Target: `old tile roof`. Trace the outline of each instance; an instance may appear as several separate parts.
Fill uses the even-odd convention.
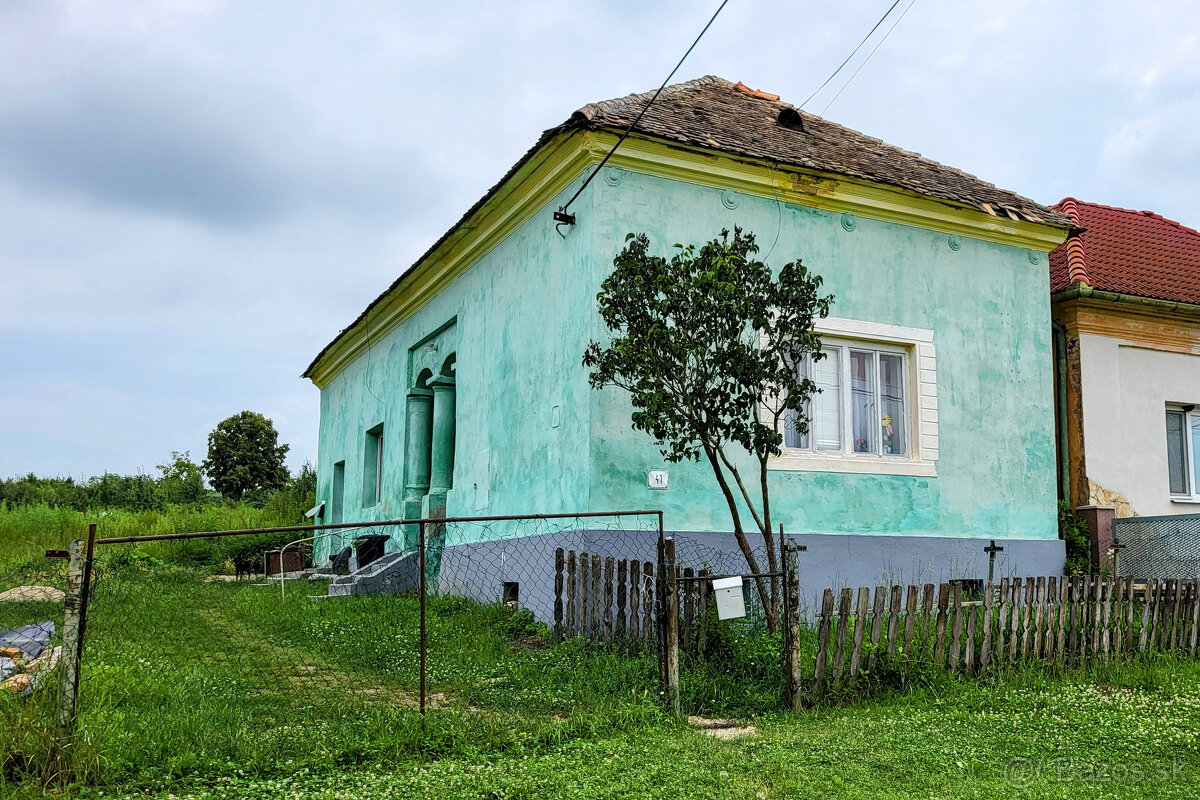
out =
[[[1062,226],[1070,225],[1062,215],[1020,195],[999,188],[976,177],[798,109],[774,96],[715,76],[708,76],[667,87],[633,130],[651,136],[798,167],[886,184],[938,199],[972,207],[992,215]],[[654,93],[648,92],[586,105],[571,117],[590,128],[626,128]]]
[[[1066,227],[1072,223],[1065,215],[960,171],[797,109],[774,95],[712,75],[666,87],[633,130],[643,135],[775,162],[780,164],[880,183],[982,211],[990,215]],[[303,375],[308,378],[326,353],[401,284],[448,239],[462,228],[509,179],[528,163],[540,149],[558,135],[575,130],[625,130],[654,94],[647,92],[585,105],[559,126],[547,130],[507,173],[348,326],[318,353]]]
[[[1149,211],[1137,211],[1079,201],[1073,198],[1067,198],[1052,207],[1066,213],[1080,230],[1050,253],[1051,291],[1060,292],[1079,282],[1098,290],[1200,305],[1200,235],[1197,231]]]

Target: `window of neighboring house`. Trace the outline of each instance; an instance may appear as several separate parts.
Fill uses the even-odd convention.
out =
[[[374,506],[381,502],[382,492],[382,471],[384,453],[383,438],[383,425],[379,424],[366,432],[364,459],[363,501],[364,507]]]
[[[776,469],[933,475],[938,454],[937,421],[936,362],[932,331],[848,320],[825,319],[816,331],[821,334],[823,359],[806,359],[798,371],[815,383],[819,391],[810,396],[803,411],[809,427],[803,434],[796,428],[796,413],[788,412],[782,420],[783,452],[771,465]]]
[[[1200,500],[1200,494],[1197,490],[1200,474],[1200,414],[1193,405],[1167,406],[1166,413],[1167,453],[1170,495],[1179,499]]]

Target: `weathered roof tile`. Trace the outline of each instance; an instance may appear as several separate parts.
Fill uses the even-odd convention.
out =
[[[708,76],[666,87],[634,128],[637,133],[793,166],[880,183],[979,209],[989,214],[1068,227],[1071,222],[1061,213],[963,172],[798,109],[772,95],[714,76]],[[588,128],[628,128],[654,94],[647,92],[585,105],[571,119]],[[779,115],[785,108],[798,112],[802,130],[778,124]]]

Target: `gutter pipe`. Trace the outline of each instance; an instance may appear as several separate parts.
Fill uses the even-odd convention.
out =
[[[1066,353],[1067,335],[1066,328],[1060,323],[1052,321],[1056,367],[1054,371],[1057,413],[1058,464],[1059,482],[1058,490],[1060,499],[1070,503],[1069,451],[1067,431],[1067,360]]]

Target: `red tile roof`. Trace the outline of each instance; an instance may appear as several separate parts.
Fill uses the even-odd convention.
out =
[[[1149,211],[1137,211],[1079,201],[1073,198],[1067,198],[1050,208],[1066,213],[1083,231],[1070,236],[1068,240],[1050,253],[1051,291],[1062,291],[1076,283],[1082,283],[1098,290],[1200,305],[1200,235],[1197,231]]]

